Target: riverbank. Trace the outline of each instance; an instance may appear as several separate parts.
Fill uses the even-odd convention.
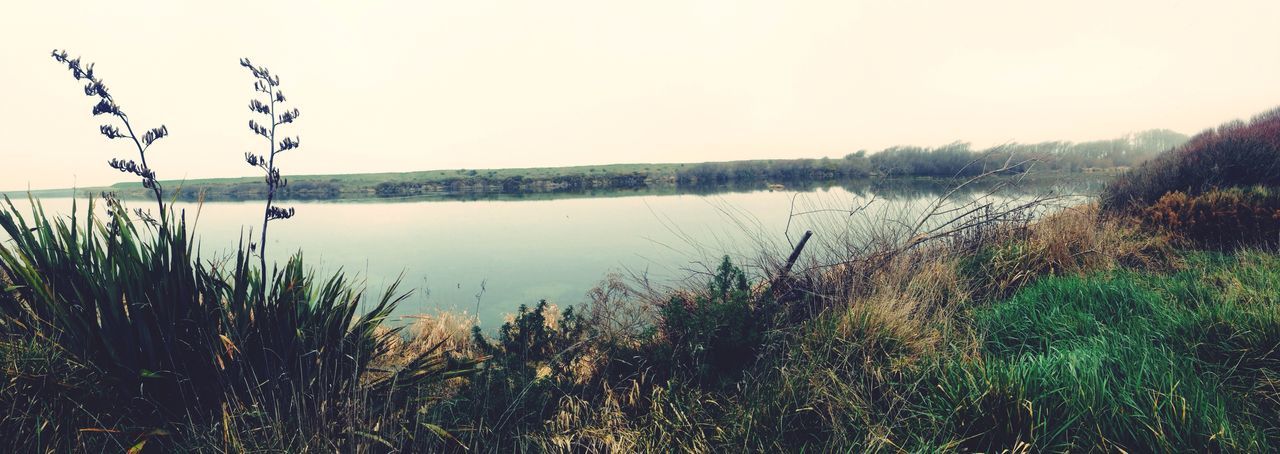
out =
[[[860,229],[820,231],[843,242],[805,249],[799,241],[790,257],[766,254],[747,264],[726,259],[682,288],[662,289],[643,279],[610,278],[591,291],[585,305],[558,308],[545,302],[519,308],[495,334],[474,328],[473,319],[456,313],[426,314],[406,330],[383,324],[401,298],[394,288],[369,300],[341,274],[318,280],[296,255],[268,278],[260,278],[249,248],[223,263],[201,261],[180,218],[149,231],[116,205],[110,226],[92,218],[24,221],[12,206],[0,210],[0,224],[15,241],[0,248],[0,403],[8,410],[0,425],[14,451],[164,450],[169,451],[513,452],[931,451],[1173,451],[1268,452],[1280,445],[1280,173],[1280,110],[1205,133],[1109,182],[1097,202],[1050,212],[1032,202],[943,194],[921,214],[843,206],[831,207]]]
[[[737,264],[726,262],[704,287],[654,295],[634,282],[604,281],[586,306],[563,310],[542,305],[521,309],[494,339],[470,333],[469,318],[453,314],[423,314],[368,372],[408,370],[428,352],[448,352],[442,359],[459,364],[484,360],[482,367],[453,378],[413,385],[409,413],[367,412],[378,398],[348,396],[361,411],[337,421],[267,413],[234,403],[212,421],[157,428],[133,423],[104,405],[114,400],[99,383],[111,374],[40,338],[6,337],[0,346],[5,385],[0,396],[10,410],[0,422],[17,446],[89,449],[146,441],[166,449],[230,450],[334,448],[376,452],[395,449],[448,450],[465,446],[483,450],[716,451],[735,446],[755,450],[984,450],[993,448],[1067,450],[1104,446],[1120,449],[1212,447],[1224,451],[1254,451],[1276,446],[1279,393],[1271,384],[1280,373],[1280,255],[1267,248],[1218,252],[1187,248],[1168,235],[1142,227],[1139,219],[1106,215],[1087,205],[1060,212],[1025,229],[994,226],[967,241],[945,241],[825,267],[816,256],[784,281],[747,279]]]
[[[667,178],[657,182],[647,177],[640,178],[638,184],[612,184],[610,178],[553,177],[547,180],[522,180],[520,185],[510,187],[483,177],[466,180],[449,180],[393,183],[396,189],[379,191],[376,177],[347,181],[331,176],[309,176],[291,177],[291,189],[285,191],[281,200],[373,202],[440,200],[551,200],[593,197],[615,197],[692,194],[696,195],[779,190],[802,191],[839,187],[854,193],[874,192],[890,198],[940,194],[948,191],[966,180],[962,178],[923,176],[880,176],[849,178],[783,180],[753,179],[695,184],[679,184]],[[978,192],[1000,184],[1014,190],[1058,185],[1077,193],[1085,190],[1091,193],[1118,174],[1118,170],[1083,172],[1064,172],[1042,171],[994,175],[961,189],[968,192]],[[162,182],[181,201],[247,201],[262,200],[264,188],[258,179],[245,179],[173,181]],[[97,197],[103,193],[111,193],[124,200],[144,200],[151,196],[143,187],[130,183],[122,183],[113,186],[73,189],[18,191],[1,194],[17,200],[31,196],[37,198]],[[1026,184],[1008,185],[1013,179]]]
[[[1002,174],[1033,173],[1044,176],[1087,174],[1114,175],[1169,148],[1184,143],[1188,137],[1168,130],[1151,130],[1114,139],[1079,143],[1061,142],[1004,145],[973,151],[968,144],[959,142],[936,148],[901,146],[870,153],[859,151],[840,158],[747,160],[694,163],[641,163],[533,168],[471,169],[441,169],[428,171],[287,176],[289,184],[277,191],[277,198],[301,200],[425,197],[452,198],[489,198],[544,194],[580,194],[598,192],[657,191],[707,192],[725,188],[762,189],[780,186],[810,186],[867,179],[872,180],[903,178],[964,179],[995,169],[1005,168]],[[159,181],[170,194],[184,200],[264,200],[266,189],[261,177],[247,177]],[[111,192],[122,198],[147,198],[152,194],[138,181],[99,187],[30,191],[36,197],[60,197]],[[26,191],[10,190],[9,196],[26,195]]]

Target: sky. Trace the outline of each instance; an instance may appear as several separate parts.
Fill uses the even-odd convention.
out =
[[[148,159],[161,180],[255,175],[243,161],[245,151],[264,153],[265,143],[247,128],[253,78],[237,61],[245,56],[281,75],[283,91],[302,115],[291,130],[303,143],[278,162],[285,175],[450,169],[838,156],[900,144],[939,145],[960,140],[983,146],[1015,142],[1104,139],[1157,127],[1190,133],[1280,106],[1280,2],[1273,0],[942,1],[560,0],[190,2],[186,1],[8,1],[0,22],[0,190],[85,187],[131,180],[104,164],[112,157],[136,158],[129,143],[104,139],[79,82],[47,55],[57,47],[92,63],[138,128],[166,125],[172,135],[150,149]]]

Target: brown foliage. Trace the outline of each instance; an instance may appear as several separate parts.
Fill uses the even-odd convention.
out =
[[[1233,188],[1225,190],[1212,190],[1203,194],[1192,196],[1182,192],[1171,192],[1164,195],[1153,205],[1145,209],[1143,220],[1150,227],[1166,230],[1195,245],[1216,248],[1232,248],[1240,246],[1265,245],[1275,245],[1280,237],[1280,195],[1264,188],[1255,188],[1247,190]]]
[[[1102,196],[1102,205],[1106,211],[1137,211],[1156,202],[1168,192],[1181,192],[1194,196],[1221,187],[1262,185],[1275,187],[1280,185],[1280,108],[1257,116],[1247,123],[1239,121],[1227,123],[1197,135],[1184,145],[1164,153],[1123,175],[1108,185]]]

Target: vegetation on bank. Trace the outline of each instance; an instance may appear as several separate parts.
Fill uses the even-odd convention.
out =
[[[1168,193],[1180,192],[1193,197],[1219,188],[1260,186],[1274,188],[1280,186],[1280,108],[1255,116],[1250,122],[1234,121],[1200,133],[1185,143],[1163,154],[1128,173],[1125,178],[1114,181],[1103,195],[1102,204],[1110,210],[1133,210],[1149,206]]]
[[[798,265],[764,256],[753,274],[727,258],[696,287],[664,292],[612,278],[589,293],[589,304],[561,309],[545,302],[522,308],[494,335],[475,330],[456,315],[423,316],[412,326],[387,327],[386,316],[399,300],[394,287],[369,305],[343,275],[317,280],[298,255],[268,272],[255,266],[254,248],[244,244],[234,258],[207,261],[194,253],[195,233],[164,204],[156,222],[137,222],[117,199],[106,199],[106,216],[50,218],[35,203],[29,217],[11,203],[0,208],[0,226],[10,238],[0,252],[0,438],[11,451],[555,452],[752,451],[1273,451],[1280,443],[1280,256],[1268,235],[1280,222],[1267,181],[1236,181],[1183,169],[1212,154],[1221,168],[1244,165],[1257,154],[1205,152],[1235,142],[1227,135],[1207,137],[1173,165],[1161,157],[1120,176],[1095,203],[1040,216],[1034,204],[997,205],[980,199],[960,207],[967,215],[931,224],[958,208],[942,203],[913,223],[873,219],[843,244],[807,252]],[[1225,237],[1200,228],[1206,222],[1261,230]],[[1158,188],[1171,188],[1151,200],[1130,196]],[[1174,184],[1151,175],[1193,175]],[[145,180],[154,174],[143,165],[137,175]]]
[[[291,176],[289,186],[278,188],[276,196],[288,199],[318,199],[427,196],[460,197],[491,195],[568,193],[678,189],[692,192],[720,187],[762,189],[769,183],[800,187],[817,183],[884,177],[967,178],[1010,162],[1023,163],[1016,171],[1035,169],[1054,174],[1112,171],[1139,164],[1160,152],[1185,142],[1187,137],[1169,130],[1152,130],[1115,139],[1077,143],[1051,142],[1032,144],[1011,144],[976,151],[962,142],[935,148],[899,146],[872,153],[861,151],[841,158],[758,160],[680,164],[676,163],[628,164],[543,168],[433,170],[418,172]],[[181,199],[230,200],[265,199],[269,194],[257,177],[163,181]],[[81,192],[93,194],[111,190],[123,197],[147,197],[138,183],[120,183],[107,188],[87,188]],[[68,191],[38,191],[37,195],[68,195]]]

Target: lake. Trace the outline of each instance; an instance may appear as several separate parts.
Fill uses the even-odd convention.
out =
[[[784,258],[805,229],[816,231],[810,250],[816,251],[866,227],[868,216],[913,216],[948,188],[948,182],[905,180],[835,184],[799,190],[701,191],[694,193],[613,193],[536,199],[454,200],[436,198],[311,201],[286,201],[281,205],[296,207],[296,217],[271,223],[268,248],[269,258],[279,261],[300,250],[305,252],[306,262],[324,276],[340,269],[358,276],[370,291],[379,292],[398,278],[412,295],[398,308],[397,316],[448,310],[476,316],[483,327],[492,329],[519,306],[545,299],[562,307],[586,302],[586,292],[611,273],[645,277],[659,286],[678,286],[717,264],[725,254],[747,263],[765,253]],[[261,222],[262,201],[178,203],[196,228],[205,259],[233,254],[239,237]],[[1025,184],[994,197],[1008,202],[1046,193],[1064,194],[1074,204],[1099,190],[1102,180],[1072,177],[1068,183],[1053,179]],[[42,199],[48,212],[68,214],[71,198]],[[848,214],[849,208],[864,205],[873,200],[856,223]],[[126,201],[130,207],[152,207],[148,201]],[[15,200],[16,206],[25,211],[26,201]],[[979,196],[965,193],[961,199]]]

